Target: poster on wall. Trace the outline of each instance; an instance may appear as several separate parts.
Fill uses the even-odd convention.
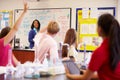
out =
[[[13,15],[13,11],[3,10],[1,11],[0,12],[0,30],[5,27],[7,26],[12,27]]]
[[[21,26],[21,28],[16,34],[16,39],[20,39],[21,47],[23,47],[23,48],[27,46],[29,46],[28,37],[29,32],[31,28],[31,25],[34,19],[36,19],[40,21],[41,25],[40,29],[41,28],[42,28],[48,25],[49,22],[53,20],[58,22],[60,26],[60,30],[58,34],[55,36],[55,40],[56,40],[59,46],[60,41],[61,42],[63,42],[66,31],[71,27],[71,8],[45,8],[41,9],[29,9],[26,14],[26,15],[23,20],[20,26]],[[16,21],[22,12],[24,10],[20,9],[16,9],[15,12],[14,16],[15,15],[14,19],[15,17],[15,21]]]
[[[79,49],[77,50],[84,50],[86,48],[87,51],[92,51],[94,50],[101,44],[102,40],[98,35],[97,32],[97,20],[100,15],[104,13],[109,13],[113,15],[114,17],[115,15],[115,7],[108,7],[104,8],[86,8],[88,9],[84,8],[77,8],[76,11],[76,21],[77,37],[77,44],[81,46],[77,48]],[[83,13],[86,13],[86,15],[84,14],[83,16]]]

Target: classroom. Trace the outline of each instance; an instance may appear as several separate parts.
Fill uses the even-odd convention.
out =
[[[87,0],[0,0],[0,80],[31,80],[120,80],[120,50],[119,52],[120,45],[120,41],[119,43],[120,37],[119,33],[120,31],[120,0],[91,0],[93,1]]]

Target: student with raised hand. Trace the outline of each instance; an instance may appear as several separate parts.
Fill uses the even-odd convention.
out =
[[[29,48],[31,48],[31,50],[34,46],[34,41],[33,40],[36,34],[40,29],[40,23],[36,18],[32,23],[30,33],[29,31],[28,39],[30,46],[29,44]]]
[[[65,58],[71,58],[75,61],[77,61],[78,52],[77,52],[75,48],[76,44],[76,31],[73,29],[72,28],[68,29],[68,31],[66,33],[64,43],[65,44],[67,45],[63,45],[62,50],[62,56],[63,60]]]
[[[97,71],[99,80],[120,80],[120,26],[117,20],[110,14],[106,13],[106,14],[101,15],[98,20],[98,26],[97,30],[100,37],[102,37],[103,41],[100,47],[95,50],[92,55],[91,60],[89,64],[88,68],[84,74],[82,75],[74,75],[70,74],[68,69],[67,68],[66,66],[66,74],[68,78],[72,79],[76,80],[74,79],[85,80],[89,80],[93,77],[95,77],[94,72]]]
[[[47,58],[50,60],[55,61],[53,60],[60,58],[58,56],[58,52],[57,43],[54,39],[54,38],[59,31],[60,30],[59,25],[56,21],[50,21],[47,27],[45,27],[39,30],[41,31],[36,35],[34,39],[35,41],[35,46],[37,42],[38,46],[38,57],[40,62],[42,63],[45,58],[45,55],[48,54]]]
[[[7,29],[9,28],[3,28],[5,29],[1,31],[0,36],[1,36],[0,41],[0,50],[1,48],[0,53],[0,66],[6,66],[8,62],[8,52],[11,47],[10,44],[14,37],[16,32],[18,31],[20,24],[21,23],[24,16],[27,11],[28,8],[27,3],[24,3],[24,10],[17,21],[16,22],[11,30],[10,31],[10,27],[8,31]],[[13,64],[17,65],[17,61],[13,55],[13,61],[14,59]]]
[[[0,53],[1,57],[3,57],[3,59],[5,59],[4,62],[2,61],[1,62],[3,62],[2,64],[4,64],[1,66],[6,65],[8,62],[6,62],[8,59],[6,60],[6,58],[8,58],[8,53],[9,53],[9,50],[11,47],[12,46],[13,39],[10,41],[10,43],[6,46],[7,54],[4,54],[4,57]],[[1,39],[6,36],[10,31],[11,29],[10,27],[6,27],[2,29],[0,34],[0,39]],[[12,62],[14,66],[16,66],[18,62],[18,60],[15,58],[14,54],[12,54]],[[1,58],[2,59],[2,58]],[[5,60],[6,60],[6,61]]]

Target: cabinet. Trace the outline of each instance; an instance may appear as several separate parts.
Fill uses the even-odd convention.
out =
[[[34,52],[34,50],[25,50],[17,49],[13,49],[13,53],[17,59],[19,61],[23,64],[24,63],[27,61],[32,61],[33,63],[34,59],[34,55],[35,57]]]

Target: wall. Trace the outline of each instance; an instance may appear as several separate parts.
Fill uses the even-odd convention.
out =
[[[120,23],[120,0],[118,0],[117,9],[118,7],[117,11],[119,23]]]
[[[118,7],[119,7],[119,10],[120,10],[120,6],[118,6],[118,0],[40,0],[40,2],[29,2],[28,4],[29,4],[29,8],[61,8],[61,7],[64,8],[64,7],[71,7],[72,8],[72,27],[75,28],[75,25],[76,25],[76,8],[82,8],[82,7],[117,7],[118,10]],[[23,8],[23,2],[22,2],[23,0],[0,0],[0,10],[14,10],[14,9],[20,9],[20,8]],[[120,20],[120,16],[119,16],[119,20]],[[119,4],[120,4],[120,1],[119,1]],[[118,11],[117,11],[117,14],[118,14]],[[118,18],[118,15],[117,15],[117,18]],[[120,11],[119,11],[120,14]]]

